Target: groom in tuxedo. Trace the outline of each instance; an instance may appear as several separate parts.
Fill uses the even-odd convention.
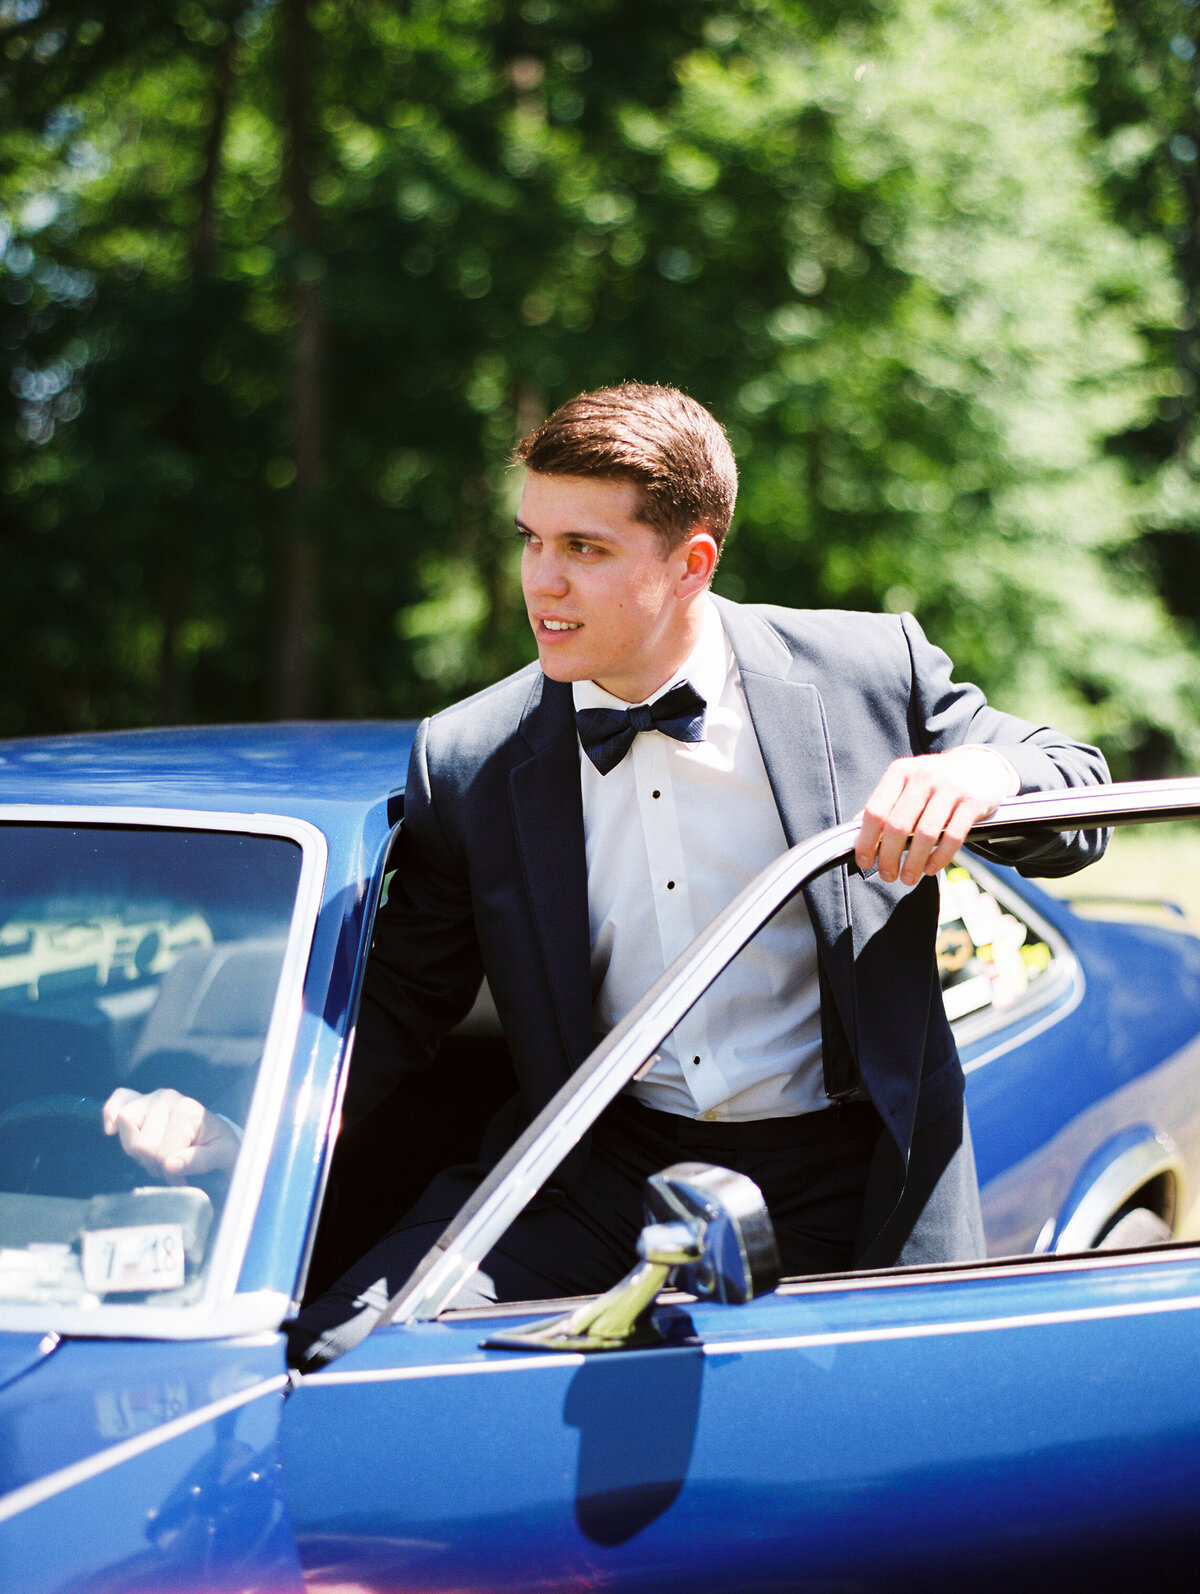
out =
[[[644,1176],[685,1157],[746,1171],[765,1191],[787,1273],[977,1257],[983,1244],[960,1067],[942,1007],[934,957],[938,871],[952,859],[972,825],[1017,792],[1099,782],[1107,775],[1096,751],[990,708],[976,687],[952,682],[949,661],[908,617],[742,607],[714,598],[709,589],[734,506],[737,469],[723,429],[703,407],[673,389],[629,384],[572,399],[518,445],[526,475],[519,513],[523,590],[539,663],[422,724],[412,752],[398,867],[378,923],[346,1103],[352,1117],[388,1089],[401,1069],[425,1065],[487,976],[516,1065],[523,1118],[531,1117],[688,943],[762,867],[803,837],[861,812],[854,870],[828,874],[780,911],[677,1028],[648,1072],[626,1090],[487,1260],[463,1302],[539,1298],[604,1289],[623,1273],[634,1253]],[[313,1367],[359,1340],[482,1173],[478,1168],[443,1173],[396,1229],[292,1327],[292,1358]],[[1066,874],[1095,856],[1097,837],[1078,833],[990,849],[1031,873]]]
[[[709,592],[736,498],[736,465],[723,429],[701,405],[673,389],[631,383],[573,398],[520,443],[522,582],[538,663],[421,724],[412,751],[396,871],[376,926],[345,1105],[348,1119],[363,1115],[407,1070],[428,1065],[487,977],[515,1064],[521,1097],[484,1152],[493,1158],[695,936],[762,867],[805,836],[860,814],[854,865],[820,877],[776,915],[673,1032],[646,1074],[627,1088],[500,1242],[456,1304],[543,1298],[605,1289],[630,1265],[646,1175],[682,1158],[709,1161],[747,1173],[764,1190],[787,1274],[973,1258],[984,1248],[960,1067],[942,1005],[936,970],[937,875],[975,824],[1009,795],[1104,781],[1098,752],[990,707],[975,686],[953,682],[950,662],[911,617],[734,605]],[[358,1342],[485,1170],[447,1169],[390,1234],[288,1328],[292,1361],[314,1368]],[[989,854],[1031,873],[1066,874],[1092,860],[1102,843],[1093,833],[994,845]],[[223,1133],[216,1120],[183,1151],[207,1163]],[[124,1139],[136,1138],[137,1102],[113,1110]]]

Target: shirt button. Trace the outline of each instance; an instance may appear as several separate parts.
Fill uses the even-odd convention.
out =
[[[693,1065],[699,1065],[701,1061],[701,1057],[697,1055],[692,1058]]]
[[[673,880],[666,883],[666,889],[671,890],[675,889],[675,883]]]
[[[705,1111],[702,1115],[703,1120],[710,1122],[715,1122],[719,1118],[715,1111],[710,1109]]]
[[[652,793],[652,798],[656,800],[660,799],[662,793],[658,790],[654,790]]]

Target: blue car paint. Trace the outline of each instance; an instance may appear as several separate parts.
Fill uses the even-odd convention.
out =
[[[1065,937],[1080,961],[1087,1000],[1059,999],[1057,1016],[1037,1034],[1025,1035],[1029,1021],[1018,1021],[960,1049],[967,1074],[967,1102],[973,1131],[989,1246],[994,1255],[1030,1251],[1045,1219],[1070,1210],[1072,1189],[1086,1189],[1078,1158],[1054,1139],[1089,1109],[1096,1155],[1089,1159],[1089,1178],[1124,1148],[1112,1140],[1130,1121],[1129,1093],[1154,1092],[1154,1074],[1193,1076],[1197,1061],[1184,1051],[1195,1038],[1200,1004],[1200,943],[1190,934],[1156,925],[1101,921],[1074,913],[1068,904],[1006,870],[993,867],[992,873],[1008,882]],[[1040,1202],[1029,1201],[1023,1225],[1015,1228],[995,1210],[988,1194],[992,1180],[1020,1165],[1028,1194],[1040,1187]],[[1195,1167],[1200,1150],[1200,1092],[1189,1102],[1183,1091],[1174,1091],[1171,1127],[1189,1165]],[[1112,1097],[1107,1121],[1092,1108],[1098,1098]],[[1029,1111],[1013,1113],[1013,1094],[1029,1103]],[[1144,1130],[1151,1138],[1163,1124],[1151,1121]],[[977,1068],[974,1060],[986,1052],[993,1060]]]
[[[1134,1563],[1143,1571],[1193,1567],[1198,1546],[1200,1257],[1168,1254],[790,1288],[741,1308],[669,1305],[659,1315],[697,1343],[588,1359],[479,1350],[486,1323],[464,1317],[382,1330],[326,1372],[288,1385],[280,1337],[171,1343],[0,1336],[0,1589],[12,1594],[301,1588],[713,1590],[867,1588],[1062,1586]],[[173,807],[297,815],[318,825],[329,842],[329,869],[309,962],[292,1074],[239,1285],[295,1291],[328,1153],[328,1129],[412,730],[382,724],[137,733],[0,745],[0,801]],[[1088,921],[1023,882],[1018,889],[1065,933],[1083,961],[1089,997],[1014,1051],[969,1076],[981,1168],[997,1180],[1013,1163],[1051,1156],[1030,1183],[1054,1190],[1053,1142],[1080,1107],[1094,1107],[1095,1079],[1061,1067],[1063,1054],[1102,1043],[1106,1082],[1128,1089],[1172,1066],[1170,1053],[1200,1029],[1198,944]],[[1104,960],[1144,981],[1136,1002],[1099,991]],[[1001,1064],[1015,1072],[1029,1115],[1001,1114]],[[1176,1010],[1152,999],[1167,959],[1185,987]]]
[[[21,1377],[38,1364],[53,1346],[43,1334],[25,1334],[13,1332],[0,1336],[0,1390]]]
[[[43,1366],[0,1391],[0,1583],[6,1594],[37,1594],[48,1588],[143,1588],[158,1591],[299,1586],[298,1562],[281,1496],[276,1444],[286,1382],[279,1336],[260,1336],[255,1342],[222,1341],[175,1344],[132,1341],[63,1341],[46,1357]]]
[[[302,1559],[328,1585],[383,1590],[523,1590],[535,1565],[548,1587],[652,1590],[890,1588],[1034,1587],[1030,1548],[1074,1579],[1091,1567],[1094,1588],[1116,1561],[1146,1571],[1195,1541],[1200,1468],[1200,1419],[1195,1402],[1179,1399],[1196,1377],[1200,1263],[1157,1261],[1124,1269],[1047,1269],[1034,1279],[989,1274],[873,1291],[868,1304],[861,1288],[775,1295],[735,1311],[687,1306],[697,1346],[594,1357],[479,1352],[477,1323],[383,1331],[295,1393],[283,1418],[283,1462]],[[303,1465],[314,1446],[323,1452],[320,1473]],[[1171,1471],[1148,1463],[1169,1454]]]

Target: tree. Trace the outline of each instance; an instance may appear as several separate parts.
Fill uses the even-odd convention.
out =
[[[11,415],[3,455],[27,575],[10,627],[41,659],[42,697],[0,696],[10,728],[292,712],[413,713],[475,687],[530,655],[505,523],[512,441],[549,406],[580,388],[632,376],[681,384],[727,420],[743,467],[741,511],[719,580],[728,593],[799,603],[911,606],[976,677],[1008,703],[1101,736],[1126,771],[1196,750],[1195,661],[1146,571],[1147,484],[1128,442],[1153,425],[1178,298],[1168,252],[1128,226],[1101,185],[1090,76],[1112,39],[1104,14],[1081,0],[809,0],[504,0],[170,2],[128,9],[9,0],[10,192],[21,196],[4,279],[23,440]]]

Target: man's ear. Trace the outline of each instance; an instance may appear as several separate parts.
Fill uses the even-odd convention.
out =
[[[716,541],[706,529],[699,527],[691,532],[679,546],[678,553],[682,555],[684,568],[677,591],[679,596],[689,596],[708,587],[716,567],[718,552]]]

